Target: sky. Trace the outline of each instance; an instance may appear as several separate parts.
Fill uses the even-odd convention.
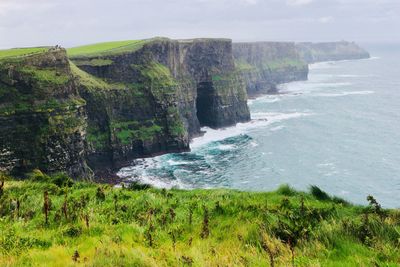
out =
[[[141,39],[159,36],[174,38],[217,37],[231,38],[235,41],[334,41],[345,40],[363,43],[385,42],[400,43],[400,0],[129,0],[0,0],[0,48],[22,47],[58,44],[64,47],[107,41]]]

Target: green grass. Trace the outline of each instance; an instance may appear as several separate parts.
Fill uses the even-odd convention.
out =
[[[87,141],[91,144],[92,144],[95,149],[100,150],[106,148],[109,142],[109,132],[105,132],[101,131],[98,127],[89,126],[87,129]]]
[[[285,185],[275,192],[254,193],[223,189],[213,190],[161,190],[135,184],[121,188],[114,188],[110,186],[83,182],[73,182],[64,175],[47,176],[36,170],[26,181],[6,180],[4,189],[0,192],[0,266],[7,266],[115,266],[269,266],[270,254],[276,266],[290,266],[292,261],[291,244],[294,244],[294,262],[296,266],[398,266],[400,262],[400,211],[388,210],[384,221],[375,213],[363,207],[339,204],[329,200],[320,201],[311,194],[297,191]],[[44,192],[48,193],[48,208],[44,208]],[[45,210],[48,210],[48,222],[45,224]],[[368,220],[364,219],[368,211]]]
[[[301,68],[306,66],[307,64],[303,61],[299,59],[299,60],[289,58],[286,58],[273,61],[275,60],[268,61],[264,63],[263,68],[267,68],[272,70],[286,68],[290,67]]]
[[[108,59],[93,59],[89,60],[75,60],[75,64],[79,66],[93,66],[95,67],[108,66],[113,64],[113,61]]]
[[[77,67],[71,60],[70,63],[71,70],[73,74],[78,80],[82,85],[89,89],[102,89],[106,90],[117,89],[123,89],[127,87],[122,84],[110,83],[109,83],[86,72]]]
[[[119,54],[127,52],[131,52],[141,48],[145,44],[150,40],[129,40],[125,41],[106,42],[87,45],[66,49],[69,57],[73,58],[90,57],[94,57],[108,55]]]
[[[148,140],[152,140],[163,131],[162,127],[156,124],[151,120],[144,122],[140,123],[137,121],[120,121],[116,122],[116,121],[112,122],[111,126],[112,130],[117,138],[121,143],[125,145],[130,144],[134,141],[140,140],[144,141]]]
[[[39,103],[35,103],[29,100],[30,96],[27,96],[22,99],[16,102],[11,102],[3,105],[0,109],[0,115],[7,116],[13,115],[21,113],[47,113],[68,111],[75,110],[79,107],[86,105],[85,100],[79,97],[69,97],[71,98],[61,100],[53,98],[48,99]]]
[[[56,70],[52,69],[42,69],[32,66],[24,66],[19,69],[19,70],[22,74],[26,75],[32,78],[33,80],[42,85],[56,85],[60,86],[64,85],[68,82],[70,78],[67,74],[59,73]]]
[[[177,83],[168,67],[160,63],[153,61],[152,61],[142,65],[138,65],[132,64],[131,67],[132,69],[140,71],[141,74],[152,87],[173,87],[177,85]]]
[[[244,61],[236,60],[235,63],[236,68],[240,71],[252,71],[256,70],[256,67]]]
[[[4,50],[0,50],[0,59],[14,57],[26,56],[29,55],[41,53],[48,51],[48,47],[36,47],[34,48],[17,48]]]

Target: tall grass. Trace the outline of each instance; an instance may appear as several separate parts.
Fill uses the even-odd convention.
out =
[[[400,234],[399,211],[387,210],[383,221],[376,211],[376,202],[372,203],[370,208],[347,205],[334,201],[333,197],[322,197],[318,189],[312,194],[296,191],[285,184],[275,192],[255,193],[226,190],[161,190],[137,184],[120,188],[90,183],[74,182],[61,173],[50,177],[36,170],[27,181],[5,180],[0,201],[0,266],[11,266],[40,265],[44,263],[48,266],[264,266],[362,266],[381,265],[395,266],[400,263],[399,242]]]

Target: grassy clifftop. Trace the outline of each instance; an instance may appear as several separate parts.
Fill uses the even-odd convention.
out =
[[[296,266],[398,266],[400,262],[399,244],[400,240],[400,212],[393,210],[383,210],[373,198],[369,198],[370,205],[366,207],[353,206],[338,198],[332,198],[314,186],[310,193],[298,192],[285,185],[275,192],[263,193],[253,193],[230,190],[159,190],[136,184],[126,188],[115,188],[105,185],[86,183],[74,183],[63,175],[49,177],[36,170],[27,181],[6,180],[0,192],[0,266],[46,265],[51,266],[269,266],[291,266],[293,261]]]
[[[23,56],[31,55],[41,53],[48,51],[48,47],[35,47],[31,48],[16,48],[12,49],[0,50],[0,60],[6,58],[18,57]]]
[[[117,41],[111,42],[106,42],[87,45],[75,47],[67,49],[68,56],[72,58],[78,58],[86,57],[90,58],[93,57],[97,57],[109,55],[115,55],[133,52],[138,50],[143,47],[143,45],[150,42],[161,38],[152,38],[154,39],[136,40]]]

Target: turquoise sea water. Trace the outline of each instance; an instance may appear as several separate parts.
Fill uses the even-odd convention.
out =
[[[249,101],[252,117],[251,122],[220,130],[204,129],[207,133],[202,137],[194,139],[191,153],[171,154],[136,161],[135,165],[121,170],[119,176],[152,184],[159,187],[200,188],[217,188],[224,187],[255,191],[266,191],[275,189],[280,185],[286,183],[300,190],[305,190],[311,185],[316,185],[328,192],[356,203],[365,204],[367,195],[372,194],[386,207],[400,207],[400,49],[381,49],[371,50],[372,59],[362,60],[318,63],[310,66],[309,80],[280,85],[282,91],[286,94],[265,96]]]

